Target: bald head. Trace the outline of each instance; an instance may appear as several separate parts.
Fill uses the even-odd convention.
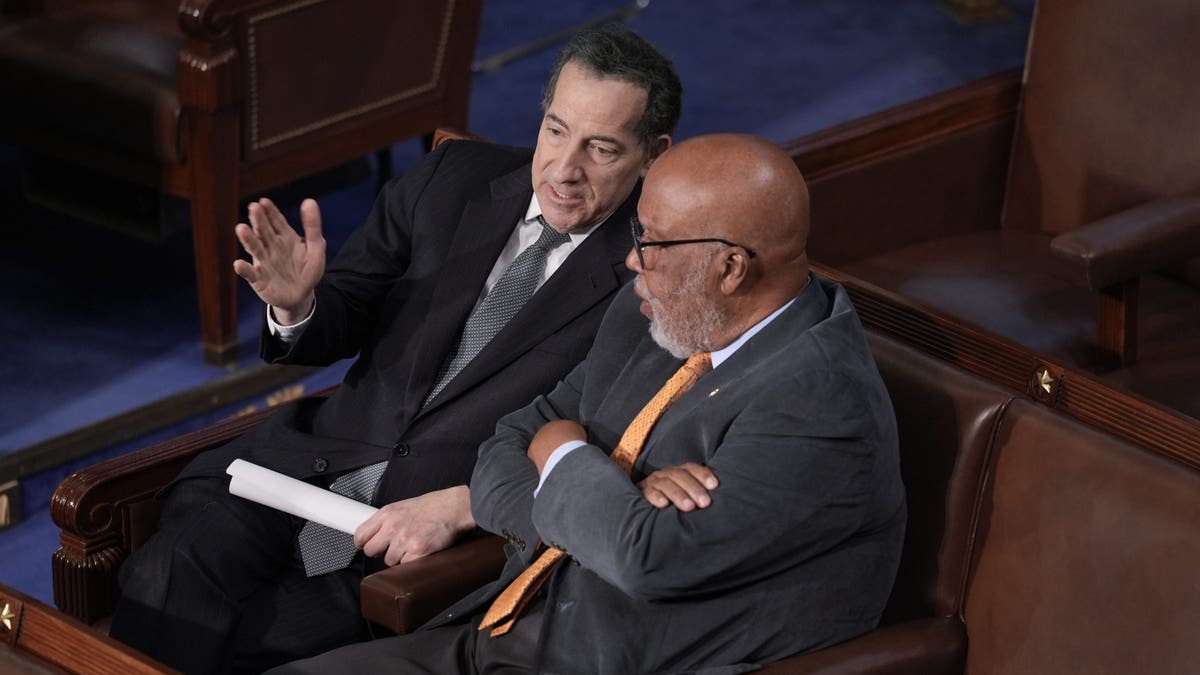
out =
[[[655,162],[646,179],[645,191],[663,190],[670,193],[675,207],[689,214],[699,229],[694,236],[718,236],[742,243],[755,250],[763,265],[773,273],[791,267],[803,279],[807,273],[806,243],[809,229],[809,197],[805,181],[791,158],[776,145],[758,137],[741,134],[714,134],[692,138],[676,145]]]
[[[718,134],[695,137],[672,147],[654,162],[646,176],[637,214],[645,230],[644,262],[630,258],[631,267],[640,273],[639,293],[657,298],[662,304],[651,314],[665,314],[670,310],[665,292],[684,283],[702,286],[704,296],[720,323],[705,348],[720,347],[800,293],[808,280],[806,245],[809,228],[809,198],[805,181],[789,156],[770,141],[743,134]],[[720,242],[675,248],[654,248],[653,242],[714,238]]]

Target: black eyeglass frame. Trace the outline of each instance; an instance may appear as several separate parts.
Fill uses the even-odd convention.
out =
[[[721,238],[700,238],[643,242],[644,229],[636,216],[632,216],[630,220],[631,230],[635,250],[639,260],[639,266],[646,270],[643,251],[645,247],[655,246],[665,248],[678,245],[700,243],[720,243],[728,246],[740,248],[746,251],[749,258],[753,259],[756,255],[756,251],[750,247]]]

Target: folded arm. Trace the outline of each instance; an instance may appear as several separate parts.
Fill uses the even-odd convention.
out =
[[[720,482],[706,508],[687,510],[674,506],[658,509],[599,446],[582,446],[559,462],[542,486],[533,508],[533,523],[545,541],[563,548],[584,566],[630,595],[653,599],[668,598],[733,589],[830,550],[850,538],[870,520],[877,495],[873,469],[877,448],[869,415],[851,415],[827,403],[848,392],[843,391],[824,396],[763,396],[738,414],[714,449],[694,448],[694,453]],[[831,381],[830,386],[852,387]],[[672,443],[664,437],[655,443]]]
[[[548,422],[577,419],[579,414],[580,386],[583,376],[580,364],[547,396],[539,397],[526,407],[504,417],[498,422],[496,434],[481,446],[471,483],[471,512],[478,525],[487,531],[504,536],[512,543],[524,543],[524,555],[531,558],[540,538],[532,522],[534,492],[539,483],[539,468],[528,454],[535,436]],[[541,462],[554,448],[548,447],[541,454]]]

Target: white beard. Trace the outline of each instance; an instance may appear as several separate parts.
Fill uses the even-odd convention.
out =
[[[667,301],[651,295],[640,277],[637,282],[639,291],[651,306],[650,335],[656,344],[677,358],[685,359],[694,354],[711,350],[717,330],[724,322],[724,313],[704,295],[704,276],[711,257],[696,265],[678,286],[669,290]]]

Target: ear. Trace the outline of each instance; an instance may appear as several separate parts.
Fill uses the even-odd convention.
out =
[[[722,266],[719,286],[721,293],[727,296],[732,296],[746,280],[749,269],[749,259],[745,251],[738,247],[734,247],[724,256],[720,259]]]
[[[672,141],[669,135],[664,134],[656,138],[652,144],[646,158],[640,171],[641,176],[645,177],[653,161],[663,154],[670,146]]]

